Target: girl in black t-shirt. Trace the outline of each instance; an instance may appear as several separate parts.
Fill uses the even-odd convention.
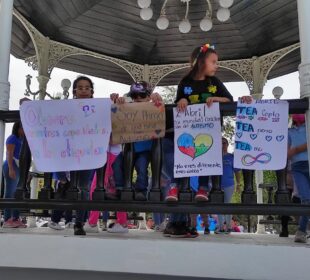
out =
[[[191,104],[206,103],[209,108],[213,102],[232,102],[233,98],[224,85],[215,75],[218,68],[218,56],[215,50],[208,44],[206,44],[197,48],[192,53],[190,62],[191,68],[189,72],[181,81],[178,86],[176,102],[177,104],[177,108],[181,111],[185,111],[187,106]],[[173,139],[169,138],[164,138],[163,141],[164,158],[163,165],[163,170],[171,176],[170,185],[170,189],[166,197],[166,201],[178,201],[178,198],[180,181],[173,177],[174,156],[173,149]],[[171,214],[170,220],[164,232],[164,236],[179,237],[194,237],[198,236],[197,231],[193,228],[188,228],[188,215],[180,213],[178,214]],[[208,201],[208,194],[207,190],[208,186],[208,177],[204,176],[199,177],[199,189],[195,196],[195,200],[200,201]]]

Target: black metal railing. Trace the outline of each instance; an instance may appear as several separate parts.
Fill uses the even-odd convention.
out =
[[[223,194],[220,188],[219,180],[219,176],[211,176],[213,187],[210,196],[210,202],[204,203],[193,202],[188,178],[181,179],[181,189],[179,202],[175,203],[168,203],[164,202],[161,194],[160,184],[161,168],[161,158],[162,152],[160,139],[153,141],[151,163],[152,177],[151,188],[148,201],[142,202],[134,200],[134,195],[132,187],[132,180],[134,153],[133,144],[125,144],[124,149],[125,182],[123,191],[121,193],[119,201],[106,200],[103,179],[105,171],[105,167],[99,168],[96,173],[97,175],[97,186],[92,201],[79,200],[79,190],[77,187],[77,179],[76,172],[70,172],[70,186],[66,200],[59,200],[53,196],[52,179],[51,173],[44,173],[44,186],[39,193],[39,199],[30,199],[29,188],[27,188],[27,182],[31,160],[31,155],[27,141],[23,142],[20,159],[20,178],[17,189],[15,199],[0,199],[0,209],[8,208],[27,209],[70,209],[75,210],[79,209],[88,210],[109,210],[150,212],[179,213],[207,213],[230,214],[261,215],[310,215],[310,206],[302,205],[290,204],[289,193],[286,188],[286,175],[285,170],[280,170],[276,171],[277,179],[277,189],[275,193],[275,200],[276,204],[257,204],[256,193],[254,190],[254,171],[247,170],[243,170],[244,189],[242,193],[242,204],[223,204]],[[307,99],[300,99],[296,100],[289,100],[289,113],[305,113],[309,106]],[[166,135],[173,132],[173,113],[172,109],[175,105],[166,105]],[[7,122],[13,122],[19,119],[19,111],[0,111],[0,120]],[[236,103],[225,103],[220,105],[221,116],[234,116],[236,109]]]

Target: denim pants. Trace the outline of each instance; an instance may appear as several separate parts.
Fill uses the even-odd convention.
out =
[[[52,210],[51,219],[52,222],[59,223],[64,214],[65,219],[65,223],[66,223],[72,222],[72,210],[66,210],[66,211],[58,209],[54,209],[56,210]],[[59,181],[57,182],[55,192],[57,192],[59,194],[59,198],[62,199],[66,199],[67,197],[67,193],[66,195],[67,190],[64,189],[63,185],[60,185],[59,182],[63,182],[62,183],[67,181],[66,173],[64,172],[56,172],[57,177]]]
[[[309,169],[309,165],[308,161],[301,161],[292,164],[292,173],[298,192],[302,204],[310,204],[310,186]],[[307,216],[301,216],[299,222],[299,230],[303,232],[306,232],[309,219],[309,217]]]
[[[113,177],[115,182],[115,186],[117,190],[122,190],[124,186],[124,170],[123,155],[121,152],[116,158],[112,165],[113,173]]]
[[[80,170],[82,171],[77,171],[77,187],[80,189],[81,193],[81,200],[89,200],[89,194],[90,188],[95,171],[96,170]],[[88,212],[84,210],[77,210],[76,213],[76,223],[83,223],[86,221]]]
[[[219,229],[223,229],[224,225],[224,222],[226,222],[226,226],[228,230],[229,229],[231,228],[231,223],[232,215],[218,215],[219,227]],[[234,192],[234,186],[232,186],[223,188],[222,189],[224,193],[224,203],[230,203]]]
[[[134,164],[136,172],[137,172],[137,177],[135,186],[135,190],[140,191],[147,192],[148,186],[148,168],[150,161],[150,155],[151,155],[149,151],[145,151],[147,152],[140,152],[135,154]]]
[[[15,179],[10,178],[9,175],[9,170],[7,161],[5,161],[3,165],[4,186],[5,187],[4,194],[4,198],[14,198],[16,190],[20,175],[20,172],[18,167],[14,161],[13,162],[13,167],[15,171],[16,177]],[[6,221],[12,218],[15,220],[19,219],[19,211],[15,209],[4,209],[4,221]]]

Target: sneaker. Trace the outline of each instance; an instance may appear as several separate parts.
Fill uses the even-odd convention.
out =
[[[213,232],[216,234],[226,234],[226,231],[223,229],[217,229]]]
[[[186,228],[187,234],[187,236],[185,237],[190,238],[195,238],[199,236],[199,235],[196,228],[194,227],[190,228],[188,227]]]
[[[282,230],[279,235],[279,237],[288,237],[289,235],[289,234],[288,230]]]
[[[48,223],[48,227],[55,230],[63,230],[64,229],[61,225],[57,224],[59,223],[53,222],[52,221]]]
[[[125,227],[118,223],[115,223],[113,226],[108,228],[107,231],[107,232],[112,233],[128,233],[129,231],[127,227]]]
[[[295,235],[295,237],[294,241],[298,243],[307,243],[307,235],[306,233],[299,230],[298,230]]]
[[[12,222],[17,226],[14,228],[27,228],[27,225],[23,223],[20,219],[16,220]]]
[[[195,196],[195,201],[203,202],[208,201],[208,192],[202,189],[198,190],[198,191]]]
[[[99,231],[98,225],[96,224],[90,224],[87,222],[86,224],[85,222],[84,228],[85,232],[90,233],[98,233]]]
[[[83,230],[83,225],[80,223],[76,223],[74,226],[74,235],[86,235],[86,233],[84,229]]]
[[[166,237],[179,238],[187,238],[188,236],[188,231],[185,223],[168,223],[163,233],[163,234]]]
[[[138,201],[146,201],[147,199],[147,198],[144,192],[140,191],[136,191],[135,194],[135,200]]]
[[[107,222],[103,222],[102,225],[102,231],[107,231]]]
[[[8,220],[3,223],[2,228],[16,228],[18,227],[16,223],[15,224],[12,218]]]
[[[155,225],[154,230],[156,232],[164,232],[165,228],[166,228],[167,222],[165,221],[163,222],[159,225]]]
[[[178,195],[179,191],[177,187],[171,187],[165,199],[168,202],[177,202],[178,200]]]

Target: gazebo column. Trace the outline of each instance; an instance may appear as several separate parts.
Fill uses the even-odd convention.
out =
[[[11,38],[12,23],[13,7],[13,0],[0,0],[0,28],[1,32],[0,49],[0,110],[9,110],[10,83],[8,79],[9,73],[10,56]],[[5,127],[5,123],[2,121],[0,121],[0,174],[2,174],[3,154],[4,149]],[[1,175],[0,180],[1,184],[2,177]]]
[[[299,66],[300,91],[301,98],[310,98],[310,54],[309,50],[310,46],[310,36],[309,31],[310,19],[309,15],[310,5],[310,1],[304,0],[297,0],[298,10],[299,32],[300,40],[301,62]],[[307,140],[308,146],[308,156],[310,159],[310,111],[309,109],[306,113]]]

